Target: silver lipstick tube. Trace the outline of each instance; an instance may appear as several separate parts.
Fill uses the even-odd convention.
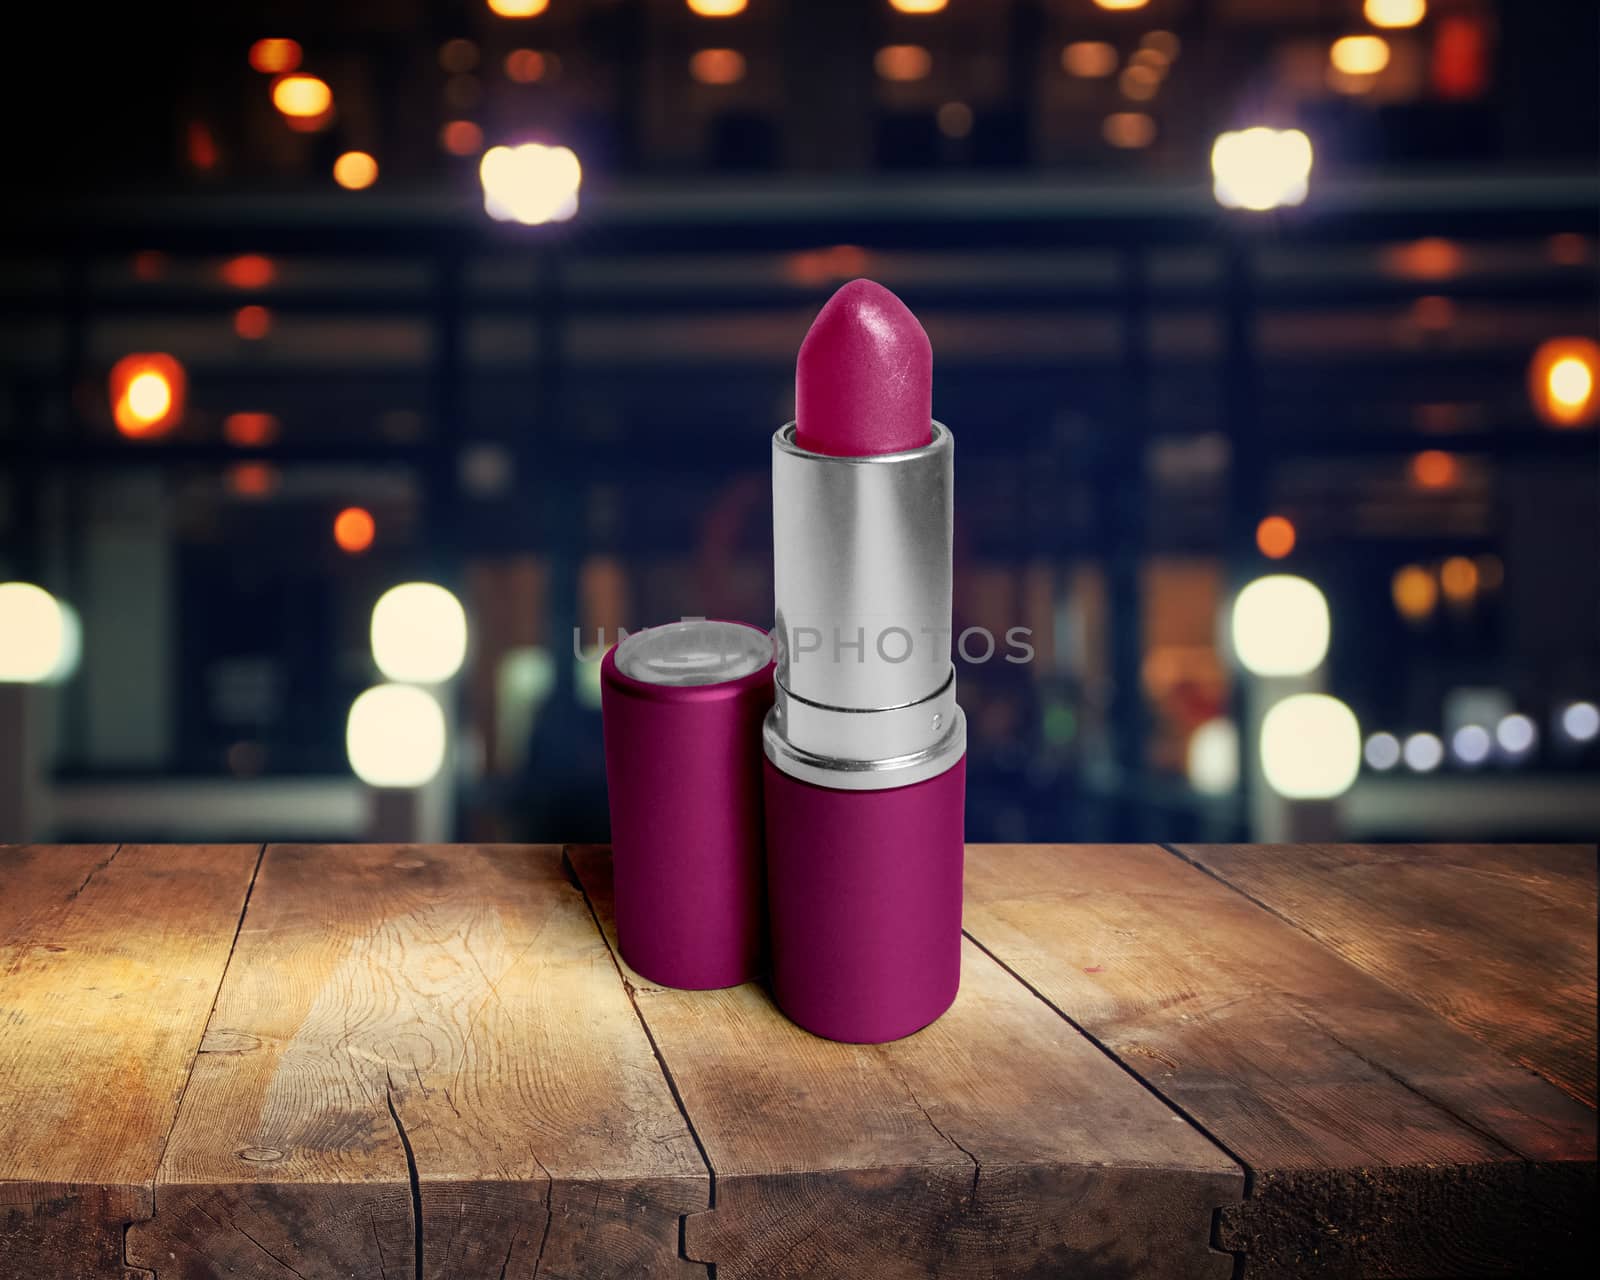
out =
[[[931,443],[914,451],[866,457],[838,457],[813,453],[797,446],[792,422],[773,436],[774,567],[778,656],[775,704],[764,725],[765,755],[780,771],[803,781],[840,790],[884,790],[935,778],[963,758],[966,721],[955,699],[952,632],[953,435],[935,421]]]

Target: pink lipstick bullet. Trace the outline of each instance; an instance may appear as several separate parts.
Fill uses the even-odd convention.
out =
[[[955,998],[960,972],[965,736],[951,658],[952,434],[931,418],[931,352],[926,333],[898,297],[870,280],[846,284],[822,309],[800,349],[796,384],[797,419],[773,438],[774,556],[778,657],[774,706],[764,725],[764,794],[774,990],[780,1007],[798,1024],[829,1039],[876,1043],[906,1036],[938,1017]]]

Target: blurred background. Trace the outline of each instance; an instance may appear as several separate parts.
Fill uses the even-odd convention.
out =
[[[958,435],[957,628],[1030,629],[1034,661],[1010,664],[971,639],[958,662],[970,727],[969,839],[1590,838],[1600,827],[1600,527],[1597,523],[1597,26],[1592,2],[1462,0],[194,0],[162,6],[14,6],[8,16],[8,178],[0,244],[0,839],[605,839],[597,654],[619,633],[690,614],[771,622],[769,436],[792,412],[793,355],[814,311],[842,281],[867,274],[901,293],[935,345],[935,411]]]

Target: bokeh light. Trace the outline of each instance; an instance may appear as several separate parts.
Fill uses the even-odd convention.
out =
[[[1276,574],[1256,579],[1240,592],[1232,609],[1231,632],[1235,654],[1247,671],[1259,676],[1294,676],[1309,673],[1321,664],[1329,648],[1331,625],[1326,598],[1314,584],[1299,576]]]
[[[1378,27],[1391,29],[1412,27],[1420,23],[1426,14],[1426,0],[1364,0],[1364,15],[1371,24]]]
[[[481,128],[474,122],[466,120],[454,120],[443,126],[440,133],[440,143],[442,148],[451,155],[466,156],[478,153],[483,145],[483,136]]]
[[[1144,8],[1150,0],[1093,0],[1097,7],[1110,11],[1130,11]]]
[[[275,106],[284,116],[305,120],[317,119],[327,114],[332,108],[332,92],[326,82],[315,76],[303,73],[297,73],[284,76],[275,83],[272,90],[272,100]]]
[[[1470,767],[1478,766],[1488,759],[1492,745],[1491,735],[1487,729],[1479,725],[1471,724],[1459,727],[1453,734],[1451,740],[1451,752],[1459,762]]]
[[[173,357],[164,353],[134,353],[122,358],[112,367],[109,378],[109,393],[113,420],[119,432],[129,438],[151,438],[166,434],[180,422],[184,409],[187,381],[183,366]]]
[[[1078,41],[1066,45],[1061,52],[1061,65],[1068,74],[1081,78],[1105,78],[1115,73],[1119,64],[1119,57],[1114,45],[1100,41]]]
[[[476,43],[467,38],[454,38],[444,43],[440,48],[438,54],[439,66],[448,74],[463,74],[475,68],[479,62],[480,52]]]
[[[1537,741],[1537,729],[1533,720],[1525,714],[1513,713],[1502,718],[1496,726],[1495,739],[1502,752],[1509,758],[1519,758],[1531,752]]]
[[[878,50],[874,59],[875,70],[882,79],[893,82],[911,82],[925,79],[931,71],[932,59],[927,49],[920,45],[910,44],[888,45]]]
[[[1578,701],[1569,704],[1561,710],[1559,721],[1561,730],[1571,741],[1583,743],[1594,741],[1600,734],[1600,709],[1592,702]]]
[[[689,65],[692,78],[699,83],[712,86],[721,86],[734,84],[744,79],[746,72],[746,61],[742,53],[730,48],[709,48],[700,50],[691,56]]]
[[[1464,556],[1451,556],[1440,566],[1439,583],[1444,597],[1454,603],[1463,604],[1471,601],[1477,593],[1479,582],[1478,569],[1473,560]]]
[[[1425,237],[1417,240],[1388,247],[1382,255],[1383,266],[1389,273],[1412,279],[1431,281],[1445,280],[1459,273],[1464,263],[1463,251],[1456,242],[1440,237]]]
[[[1344,793],[1358,777],[1362,755],[1362,741],[1358,721],[1348,705],[1326,694],[1304,693],[1287,697],[1270,708],[1263,719],[1260,734],[1260,763],[1265,780],[1276,793],[1289,799],[1331,799]]]
[[[1444,745],[1437,735],[1427,732],[1417,732],[1407,737],[1403,746],[1403,759],[1408,769],[1420,773],[1426,773],[1437,769],[1444,759]]]
[[[744,11],[747,5],[747,0],[687,0],[688,8],[694,13],[703,17],[726,17],[736,15]]]
[[[347,716],[346,752],[353,771],[364,782],[373,787],[404,788],[422,786],[438,775],[446,756],[447,732],[442,708],[430,692],[409,685],[385,684],[368,689],[356,698]]]
[[[227,415],[223,423],[224,439],[231,445],[242,448],[253,448],[266,446],[276,439],[279,429],[278,419],[273,414],[262,412],[237,412]]]
[[[1296,544],[1296,528],[1290,520],[1280,515],[1273,515],[1265,518],[1258,524],[1256,532],[1256,544],[1262,554],[1269,559],[1282,559],[1290,555]]]
[[[1122,70],[1118,78],[1118,88],[1123,96],[1134,101],[1147,101],[1154,98],[1159,89],[1163,74],[1148,65],[1130,64]]]
[[[1146,33],[1140,40],[1141,48],[1155,51],[1164,57],[1169,63],[1176,59],[1182,48],[1181,39],[1171,31],[1158,29]]]
[[[974,117],[971,107],[964,102],[952,101],[941,105],[936,114],[936,122],[942,134],[948,138],[959,139],[968,137],[972,132]]]
[[[945,10],[949,0],[890,0],[891,7],[900,12],[910,14],[928,14]]]
[[[294,70],[301,64],[302,48],[295,40],[283,38],[263,38],[254,42],[249,49],[248,58],[250,66],[257,71],[268,74],[283,74]]]
[[[376,529],[374,518],[366,509],[359,507],[350,507],[338,512],[333,525],[334,540],[340,549],[349,554],[361,554],[370,548],[374,540]]]
[[[271,285],[276,277],[276,266],[270,258],[259,254],[242,254],[229,259],[219,268],[219,274],[226,284],[242,290],[258,290]]]
[[[1301,131],[1259,127],[1224,133],[1217,138],[1211,154],[1215,198],[1225,207],[1261,211],[1288,205],[1298,205],[1306,199],[1313,155],[1310,139]]]
[[[1227,795],[1237,789],[1239,777],[1239,737],[1236,725],[1227,717],[1214,717],[1198,726],[1190,736],[1186,754],[1186,773],[1191,786],[1199,793],[1207,795]]]
[[[1376,75],[1389,65],[1391,53],[1388,42],[1380,36],[1367,34],[1342,37],[1334,42],[1330,48],[1329,55],[1331,66],[1342,74],[1356,76]]]
[[[440,585],[414,581],[391,588],[377,601],[372,614],[370,631],[372,654],[381,672],[388,680],[413,683],[435,683],[450,679],[460,668],[465,658],[469,634],[465,613],[457,598]]]
[[[1547,340],[1536,349],[1528,368],[1528,388],[1533,407],[1542,420],[1553,427],[1570,428],[1591,425],[1600,415],[1600,396],[1596,395],[1597,376],[1600,372],[1600,345],[1588,338],[1567,336]]]
[[[226,483],[229,490],[237,496],[249,500],[258,500],[268,497],[277,489],[279,476],[275,468],[263,462],[241,462],[230,467],[226,474]]]
[[[348,151],[338,156],[333,167],[333,178],[338,185],[349,190],[361,190],[372,186],[377,180],[379,167],[375,159],[368,153],[360,151]]]
[[[1397,612],[1404,618],[1412,622],[1424,620],[1433,613],[1437,605],[1439,591],[1435,577],[1420,565],[1407,565],[1396,571],[1391,582],[1391,596]]]
[[[1460,470],[1459,461],[1453,453],[1439,450],[1427,450],[1415,454],[1410,461],[1409,472],[1412,483],[1420,489],[1438,491],[1452,488],[1458,483]]]
[[[1367,739],[1364,748],[1364,758],[1368,766],[1376,771],[1386,772],[1394,768],[1401,760],[1401,745],[1397,737],[1391,733],[1382,731],[1371,734]]]
[[[549,4],[549,0],[488,0],[488,6],[493,13],[499,16],[511,18],[527,18],[537,16],[545,12]]]
[[[1121,149],[1141,149],[1150,145],[1155,139],[1157,131],[1155,120],[1148,114],[1140,112],[1119,112],[1106,116],[1102,126],[1102,136],[1109,145]]]
[[[234,327],[236,334],[242,339],[253,341],[265,338],[272,328],[272,314],[266,307],[256,304],[252,304],[240,308],[235,314]]]
[[[516,83],[523,84],[533,83],[543,79],[546,73],[546,56],[537,50],[523,48],[512,50],[504,59],[504,69],[507,77]]]
[[[532,225],[571,219],[577,211],[582,172],[577,155],[567,147],[527,143],[515,147],[495,146],[483,155],[479,168],[486,212],[496,220]]]
[[[58,682],[67,678],[76,667],[81,644],[76,615],[46,590],[31,582],[0,582],[0,683],[42,684]]]

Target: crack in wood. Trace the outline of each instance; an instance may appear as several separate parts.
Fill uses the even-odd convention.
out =
[[[424,1227],[418,1166],[413,1148],[394,1101],[394,1082],[386,1066],[386,1104],[404,1151],[407,1167],[414,1224],[414,1280],[422,1280],[424,1267],[423,1254],[423,1233]]]
[[[69,903],[77,899],[96,875],[110,866],[125,846],[118,844],[107,858],[90,868],[81,883],[67,894],[62,902]]]

